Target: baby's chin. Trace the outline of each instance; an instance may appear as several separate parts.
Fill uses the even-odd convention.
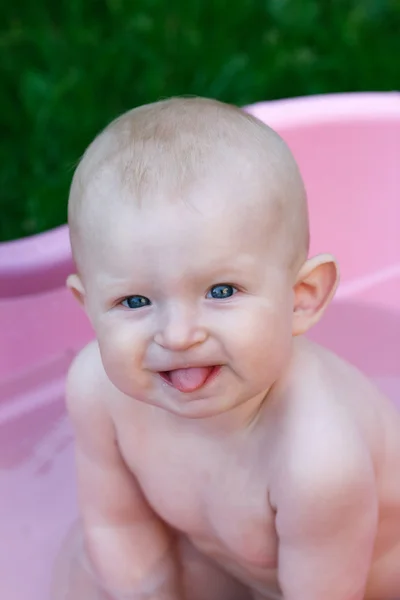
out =
[[[219,416],[226,415],[229,411],[234,409],[236,405],[228,402],[224,399],[208,398],[198,398],[189,403],[167,402],[169,403],[161,408],[163,408],[175,416],[187,419],[197,420],[217,418]]]
[[[239,426],[239,421],[243,420],[243,424],[249,420],[246,414],[248,412],[246,404],[250,410],[251,398],[238,398],[231,394],[227,393],[226,395],[203,395],[199,394],[194,398],[189,401],[175,398],[148,398],[144,401],[149,405],[157,407],[167,412],[172,416],[190,421],[198,421],[199,426],[215,423],[215,425],[221,424],[222,428],[230,423],[234,425],[235,421]]]
[[[192,394],[190,399],[181,394],[168,394],[152,393],[148,394],[144,393],[128,394],[133,398],[140,403],[153,408],[157,408],[168,413],[173,416],[191,420],[211,419],[219,416],[224,415],[233,410],[244,402],[228,395],[225,396],[201,393],[199,391],[196,395]]]
[[[176,417],[187,419],[205,419],[215,417],[226,413],[230,410],[235,408],[235,404],[225,398],[196,395],[198,396],[189,400],[184,400],[165,396],[161,397],[159,393],[155,395],[137,394],[133,397],[142,404],[154,408],[160,409]]]
[[[267,393],[268,386],[257,386],[257,390],[254,385],[246,386],[235,380],[233,382],[225,379],[226,373],[226,366],[216,369],[215,375],[197,389],[186,393],[178,389],[166,381],[162,373],[157,374],[151,381],[143,381],[144,386],[137,385],[139,382],[117,381],[112,382],[121,392],[135,401],[153,408],[158,408],[176,417],[192,420],[211,419],[218,421],[218,417],[239,420],[244,417],[245,421],[251,420],[251,412],[257,410],[259,402]]]

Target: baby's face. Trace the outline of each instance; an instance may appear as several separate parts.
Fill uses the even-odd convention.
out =
[[[266,215],[261,215],[256,207],[245,207],[233,197],[239,192],[233,184],[195,191],[188,202],[151,199],[140,208],[120,202],[110,218],[103,218],[96,237],[85,250],[85,277],[86,307],[96,332],[105,369],[113,384],[127,395],[184,416],[192,417],[211,416],[225,411],[268,391],[279,376],[289,357],[292,337],[293,276],[274,249],[274,237]]]

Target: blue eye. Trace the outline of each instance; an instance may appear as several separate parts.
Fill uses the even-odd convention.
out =
[[[223,284],[218,284],[220,285],[213,286],[207,294],[207,298],[222,299],[228,298],[234,295],[238,290],[231,285]]]
[[[145,306],[149,306],[151,303],[149,299],[143,296],[138,295],[134,295],[128,297],[123,300],[121,304],[126,307],[130,309],[136,309],[141,308]]]

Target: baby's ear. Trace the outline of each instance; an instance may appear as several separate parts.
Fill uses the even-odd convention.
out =
[[[294,288],[294,301],[293,324],[292,332],[295,337],[308,331],[321,317],[324,311],[335,293],[339,280],[339,272],[337,264],[335,260],[332,256],[324,254],[315,257],[306,261],[299,273]]]
[[[72,275],[68,276],[66,283],[67,286],[71,291],[74,296],[82,306],[84,306],[85,300],[85,290],[81,278],[76,273]]]

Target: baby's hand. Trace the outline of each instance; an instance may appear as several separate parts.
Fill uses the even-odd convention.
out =
[[[177,593],[178,587],[174,577],[168,576],[174,564],[169,553],[161,563],[156,575],[145,581],[135,591],[129,592],[107,591],[92,567],[84,547],[82,526],[77,522],[71,529],[64,542],[53,569],[50,600],[144,600],[182,600],[181,595]]]
[[[88,562],[84,554],[82,529],[78,523],[75,523],[69,532],[56,559],[53,569],[50,596],[50,600],[112,600],[107,594],[99,585],[88,566]]]

